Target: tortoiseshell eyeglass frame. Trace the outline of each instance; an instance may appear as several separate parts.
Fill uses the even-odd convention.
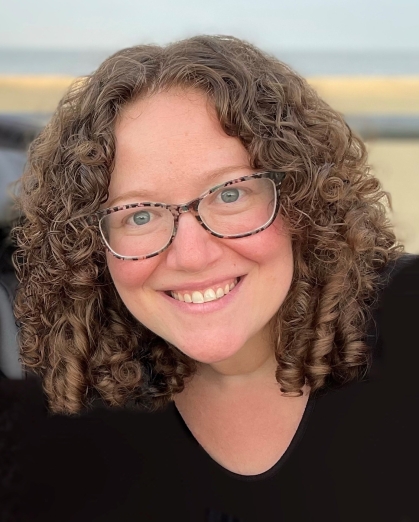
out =
[[[230,239],[241,238],[251,236],[261,232],[269,227],[273,222],[278,214],[280,203],[280,186],[286,174],[282,172],[264,171],[247,176],[243,176],[218,185],[210,189],[197,198],[183,204],[177,205],[154,202],[148,202],[134,203],[102,209],[95,213],[97,218],[100,231],[105,246],[113,256],[121,260],[143,260],[151,258],[158,255],[167,249],[173,241],[176,235],[180,215],[189,212],[193,214],[201,226],[211,234],[216,237],[224,239]],[[267,177],[274,183],[277,194],[275,208],[270,220],[262,226],[252,231],[234,235],[223,235],[216,232],[209,228],[202,219],[198,210],[199,205],[204,198],[218,190],[245,181],[253,179],[262,179]],[[146,208],[148,207],[157,207],[169,210],[173,216],[173,230],[170,238],[165,246],[157,251],[143,256],[122,256],[113,251],[107,242],[101,226],[102,219],[110,214],[123,210],[135,208]]]

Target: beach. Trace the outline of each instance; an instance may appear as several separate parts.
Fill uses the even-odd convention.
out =
[[[327,102],[345,116],[376,115],[419,116],[419,76],[376,76],[372,77],[350,76],[308,77],[309,82]],[[385,190],[389,191],[392,197],[393,211],[391,215],[398,236],[409,252],[419,253],[419,138],[390,140],[376,139],[367,142],[370,155],[370,163],[374,172],[381,181]],[[74,79],[70,76],[47,75],[43,76],[11,75],[1,75],[0,80],[0,113],[51,113]]]
[[[419,76],[409,76],[365,77],[347,76],[325,77],[308,77],[309,82],[330,105],[345,114],[360,114],[364,113],[375,114],[419,115]],[[63,95],[74,80],[72,76],[46,75],[0,75],[0,112],[26,113],[31,112],[52,112]]]
[[[375,174],[380,180],[384,189],[390,193],[393,210],[391,214],[391,219],[399,239],[406,247],[406,251],[419,254],[419,140],[375,140],[367,143],[369,154],[369,161]]]

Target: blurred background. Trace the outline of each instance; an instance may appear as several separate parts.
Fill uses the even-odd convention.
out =
[[[248,40],[287,63],[304,76],[332,106],[342,112],[353,128],[365,138],[370,152],[370,162],[375,173],[392,196],[393,208],[392,219],[400,240],[405,243],[407,251],[419,252],[419,1],[413,0],[214,0],[205,3],[195,0],[155,0],[151,2],[139,0],[22,0],[12,1],[0,0],[0,221],[5,207],[7,184],[18,176],[24,164],[27,143],[45,123],[70,83],[77,76],[89,74],[109,55],[120,48],[142,43],[165,43],[197,34],[230,34]]]

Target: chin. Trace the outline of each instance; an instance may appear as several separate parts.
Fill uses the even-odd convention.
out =
[[[244,344],[244,342],[233,342],[229,339],[222,342],[218,339],[213,339],[207,343],[201,339],[199,340],[177,343],[172,343],[183,353],[195,361],[205,364],[211,364],[220,362],[228,359],[236,354]]]

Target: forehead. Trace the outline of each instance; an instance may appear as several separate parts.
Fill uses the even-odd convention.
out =
[[[111,176],[109,200],[115,199],[125,192],[136,191],[158,197],[161,201],[164,196],[166,202],[178,202],[193,198],[216,183],[231,179],[233,171],[242,175],[246,170],[250,171],[248,153],[238,138],[228,136],[223,130],[219,122],[214,108],[209,100],[200,92],[170,91],[139,100],[125,108],[115,128],[116,145],[115,168]]]

